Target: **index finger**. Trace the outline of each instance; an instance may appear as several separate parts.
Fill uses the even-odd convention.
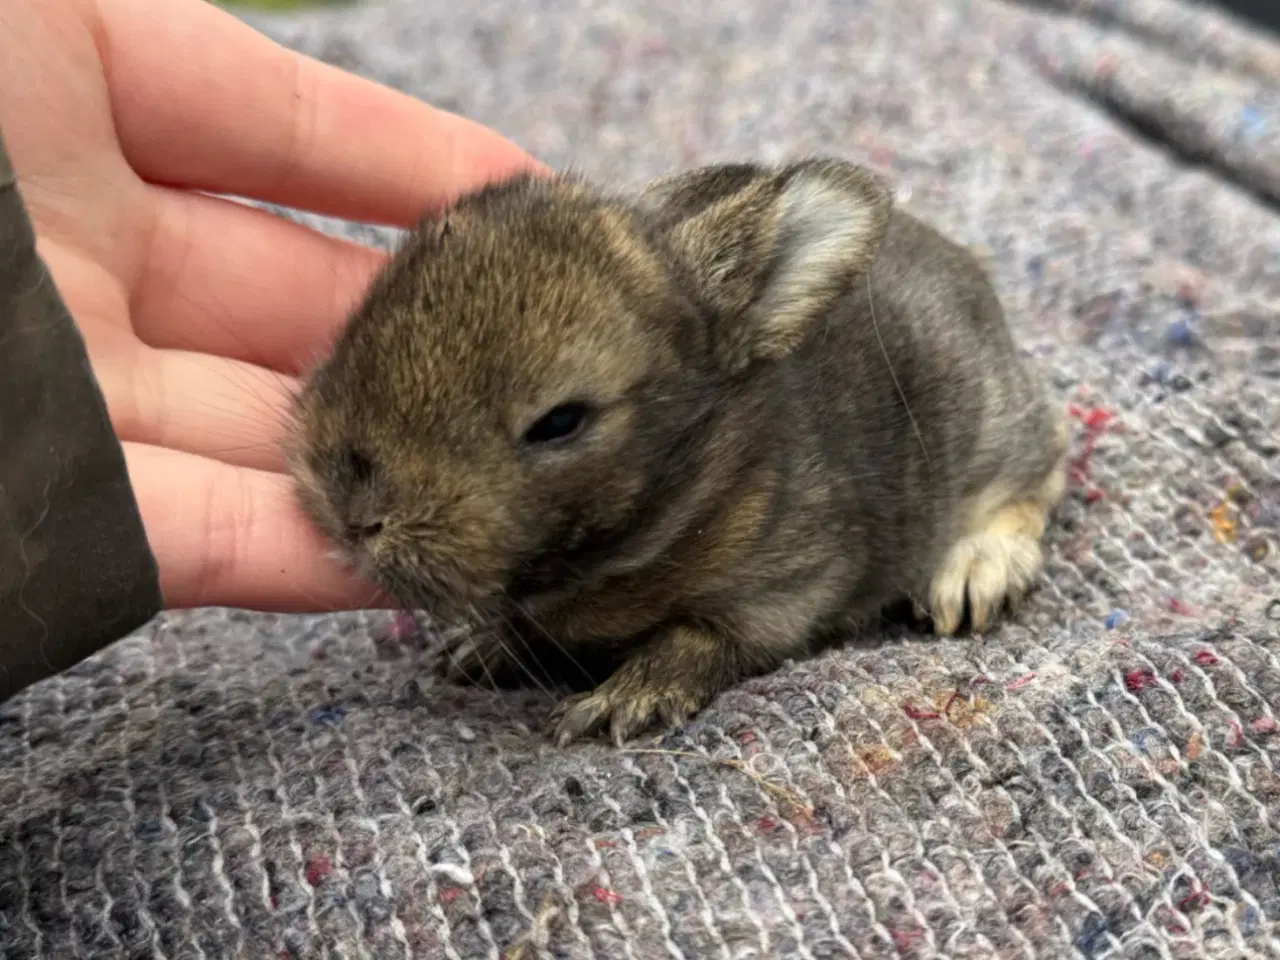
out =
[[[236,195],[346,219],[407,227],[469,190],[526,170],[546,170],[517,145],[482,125],[431,106],[408,95],[286,49],[226,11],[203,0],[170,0],[158,8],[154,0],[103,0],[103,56],[117,133],[126,157],[142,179],[169,186]]]

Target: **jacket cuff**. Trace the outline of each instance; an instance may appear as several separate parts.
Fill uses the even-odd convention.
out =
[[[0,134],[0,542],[0,700],[78,663],[146,622],[162,609],[158,570],[129,481],[122,445],[115,435],[82,338],[45,265],[37,253],[33,226],[17,189],[16,176]]]

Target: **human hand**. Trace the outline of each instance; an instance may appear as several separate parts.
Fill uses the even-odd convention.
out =
[[[524,169],[544,169],[513,144],[475,124],[283,48],[205,0],[43,0],[0,7],[0,123],[45,262],[80,329],[126,459],[168,607],[223,605],[266,610],[325,610],[390,602],[339,565],[295,502],[279,446],[291,391],[362,294],[385,254],[327,236],[216,194],[244,197],[371,223],[405,226],[467,189]]]

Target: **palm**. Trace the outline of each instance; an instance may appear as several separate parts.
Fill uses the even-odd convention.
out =
[[[0,119],[49,270],[83,334],[116,431],[124,442],[131,477],[170,606],[222,603],[266,609],[324,609],[375,602],[377,594],[326,559],[327,550],[294,504],[279,447],[283,416],[296,375],[318,355],[379,264],[381,255],[210,193],[249,196],[335,215],[403,225],[457,191],[531,163],[515,146],[476,126],[282,50],[202,0],[169,0],[159,18],[153,0],[55,0],[0,12],[0,48],[26,52],[0,63],[0,92],[0,106]]]

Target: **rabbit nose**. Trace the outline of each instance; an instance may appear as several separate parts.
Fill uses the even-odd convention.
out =
[[[354,542],[360,542],[376,536],[383,530],[383,523],[379,521],[365,524],[355,523],[350,523],[347,527],[347,535],[350,540]]]

